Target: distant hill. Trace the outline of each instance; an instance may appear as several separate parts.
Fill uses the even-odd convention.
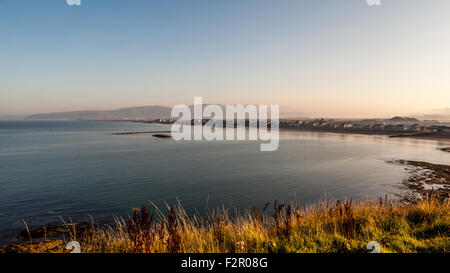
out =
[[[127,119],[131,120],[142,119],[159,119],[170,118],[172,108],[164,106],[145,106],[143,107],[135,107],[106,111],[78,111],[68,112],[46,113],[30,115],[24,118],[28,120],[122,120]],[[295,112],[288,112],[290,109],[281,106],[280,113],[280,117],[288,117],[304,115],[303,113]],[[222,109],[225,114],[225,105],[219,105]],[[193,104],[190,108],[193,114]],[[209,104],[204,104],[203,107],[205,107]],[[282,111],[287,109],[288,111]]]
[[[396,116],[398,117],[394,117],[388,120],[386,120],[387,123],[394,124],[417,124],[421,122],[416,118],[406,117],[400,117]]]
[[[142,107],[134,107],[108,111],[80,111],[68,112],[50,113],[36,114],[25,117],[25,119],[30,120],[76,120],[80,119],[89,120],[109,120],[132,119],[148,119],[169,118],[171,113],[172,108],[163,106],[146,106]]]
[[[413,116],[422,120],[435,120],[449,122],[450,120],[450,108],[446,108],[444,109],[432,110],[421,113],[415,114]]]

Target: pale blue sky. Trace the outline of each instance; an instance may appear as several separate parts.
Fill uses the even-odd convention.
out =
[[[112,109],[129,106],[191,104],[194,96],[203,96],[204,101],[214,103],[245,103],[290,105],[307,114],[342,117],[387,116],[440,108],[450,107],[450,0],[382,0],[382,7],[369,7],[364,0],[163,0],[156,1],[142,0],[83,0],[80,7],[69,7],[64,0],[27,1],[23,0],[0,0],[0,115],[77,110]]]

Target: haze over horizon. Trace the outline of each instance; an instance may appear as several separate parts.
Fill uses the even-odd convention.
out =
[[[110,110],[134,106],[192,104],[194,96],[202,96],[205,102],[225,104],[279,104],[312,116],[367,118],[402,116],[450,107],[450,16],[450,2],[445,0],[428,1],[414,0],[382,1],[382,7],[370,7],[365,0],[283,1],[256,0],[240,1],[143,1],[102,1],[82,0],[82,6],[68,6],[65,0],[39,1],[4,0],[0,2],[0,115],[26,115],[39,113],[92,110]]]

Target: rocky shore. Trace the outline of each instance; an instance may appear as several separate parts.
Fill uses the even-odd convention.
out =
[[[434,164],[418,161],[400,160],[390,162],[407,166],[406,169],[411,175],[402,183],[410,190],[401,198],[405,201],[413,203],[426,198],[431,195],[433,195],[441,201],[445,201],[449,199],[450,193],[450,166],[446,165]]]

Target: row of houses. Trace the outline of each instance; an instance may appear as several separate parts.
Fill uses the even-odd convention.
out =
[[[362,131],[360,130],[368,131],[408,133],[450,133],[450,127],[435,125],[411,124],[413,125],[396,124],[376,123],[370,124],[350,121],[346,122],[329,119],[317,119],[315,120],[280,120],[280,128],[319,129],[327,129],[357,131]],[[151,122],[165,124],[171,124],[176,121],[172,119],[156,119]],[[205,119],[201,120],[191,120],[191,124],[194,125],[204,124],[210,119]],[[258,121],[252,122],[245,120],[245,127],[254,126],[258,127],[260,125]],[[267,122],[267,126],[270,127],[270,122]],[[225,120],[223,126],[226,126]],[[235,121],[235,127],[237,124]]]
[[[321,119],[314,120],[288,120],[280,121],[280,128],[302,128],[306,129],[310,128],[319,129],[331,129],[354,130],[381,131],[394,132],[417,133],[450,133],[450,127],[442,126],[435,126],[437,125],[430,126],[418,124],[407,125],[399,124],[385,124],[381,123],[367,124],[355,122],[341,122],[333,120]]]

